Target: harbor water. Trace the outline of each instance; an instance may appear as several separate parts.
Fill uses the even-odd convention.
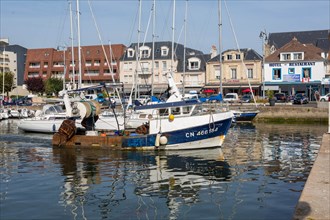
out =
[[[327,125],[249,124],[238,124],[230,129],[222,148],[189,151],[149,152],[116,151],[106,150],[53,149],[51,145],[52,135],[25,133],[17,129],[17,120],[5,120],[0,122],[0,219],[168,219],[292,219],[295,208],[321,144],[323,133],[327,132]]]

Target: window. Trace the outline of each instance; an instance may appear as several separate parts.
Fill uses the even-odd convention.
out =
[[[201,62],[198,58],[194,57],[196,58],[192,58],[188,59],[188,69],[191,70],[198,70],[200,68],[200,64]]]
[[[40,68],[40,63],[38,62],[31,62],[29,66],[29,68]]]
[[[125,62],[123,66],[123,70],[126,71],[130,68],[129,67],[128,63]]]
[[[232,60],[232,55],[227,55],[227,60]]]
[[[171,108],[171,114],[176,115],[180,115],[180,107],[173,107],[175,108]]]
[[[293,68],[289,68],[288,70],[288,74],[294,74],[295,73],[295,69]]]
[[[289,53],[283,53],[285,54],[281,54],[281,61],[291,60],[291,54]]]
[[[127,57],[134,57],[134,50],[131,48],[130,47],[127,51]]]
[[[199,63],[196,61],[192,62],[190,62],[189,65],[189,69],[192,70],[198,70],[199,68]]]
[[[161,48],[161,56],[167,56],[169,51],[169,48],[165,46],[164,46],[162,47]]]
[[[236,54],[236,60],[240,60],[240,54]]]
[[[311,78],[311,68],[302,68],[302,78],[309,79]]]
[[[154,68],[157,69],[159,68],[159,62],[157,61],[155,61],[155,65]]]
[[[302,53],[293,53],[293,59],[296,60],[302,60],[303,58],[302,54],[303,55]]]
[[[48,62],[44,62],[44,68],[48,68]]]
[[[232,68],[231,71],[231,79],[237,79],[237,69],[236,68]]]
[[[281,69],[276,69],[278,68],[275,69],[274,67],[273,72],[273,78],[271,79],[276,80],[281,80],[282,76],[281,73]]]
[[[149,56],[149,51],[147,50],[142,50],[141,53],[141,58],[148,58]]]
[[[94,66],[100,66],[100,60],[95,60],[94,62]]]
[[[216,79],[220,79],[220,65],[215,65],[217,66],[214,66],[215,71],[215,75]]]
[[[249,79],[253,79],[253,69],[248,69],[248,77]]]
[[[167,69],[167,65],[166,61],[162,61],[162,67],[163,71],[166,71]]]
[[[141,62],[141,69],[142,73],[148,71],[149,71],[149,63],[147,62]]]
[[[90,60],[86,60],[85,66],[91,66],[92,65],[92,61]]]

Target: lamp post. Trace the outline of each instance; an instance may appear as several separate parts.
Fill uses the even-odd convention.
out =
[[[66,66],[66,51],[67,47],[65,46],[59,46],[58,49],[62,49],[63,51],[63,62],[64,60],[63,67],[63,91],[66,90],[65,86],[65,82]]]
[[[5,94],[5,62],[6,64],[5,55],[5,42],[3,45],[3,49],[2,53],[3,57],[3,65],[2,63],[3,67],[2,74],[3,75],[2,80],[3,81],[2,84],[2,98],[1,105],[3,105]]]
[[[262,96],[263,94],[263,99],[265,99],[265,72],[264,68],[265,58],[265,42],[266,42],[268,38],[267,39],[267,35],[266,31],[261,31],[259,37],[261,40],[262,38],[262,50],[263,54],[262,69],[262,85],[263,83],[262,89],[263,93]]]

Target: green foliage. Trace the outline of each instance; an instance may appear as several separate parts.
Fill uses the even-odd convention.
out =
[[[31,77],[33,78],[28,78],[25,82],[25,83],[27,86],[27,90],[31,91],[29,92],[38,93],[43,93],[45,90],[45,88],[43,80],[41,77]]]
[[[4,92],[8,94],[12,89],[14,81],[14,74],[10,72],[5,72],[4,77]],[[2,92],[3,89],[3,74],[1,71],[0,76],[0,90],[2,94],[3,90]]]
[[[273,90],[269,90],[269,88],[266,92],[266,94],[268,98],[269,99],[273,99],[274,97],[274,91]]]
[[[52,77],[48,79],[47,79],[45,83],[45,90],[48,95],[51,94],[55,93],[57,95],[59,91],[63,90],[63,80],[58,78]]]

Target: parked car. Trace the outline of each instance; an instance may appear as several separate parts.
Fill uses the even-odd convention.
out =
[[[248,103],[252,101],[253,99],[253,98],[251,94],[246,94],[241,97],[241,101],[244,103]]]
[[[223,101],[226,102],[236,102],[240,101],[240,100],[237,93],[227,93],[224,98]]]
[[[325,101],[329,100],[330,96],[330,93],[327,94],[323,96],[320,96],[320,101]]]
[[[219,102],[223,101],[222,96],[222,94],[214,94],[210,96],[207,101],[212,102]]]
[[[294,100],[293,99],[293,104],[306,104],[310,101],[308,101],[308,97],[305,95],[301,93],[297,93],[299,94],[296,94]]]
[[[287,98],[285,94],[283,93],[278,93],[274,94],[275,99],[276,97],[276,102],[286,102],[287,100]]]

